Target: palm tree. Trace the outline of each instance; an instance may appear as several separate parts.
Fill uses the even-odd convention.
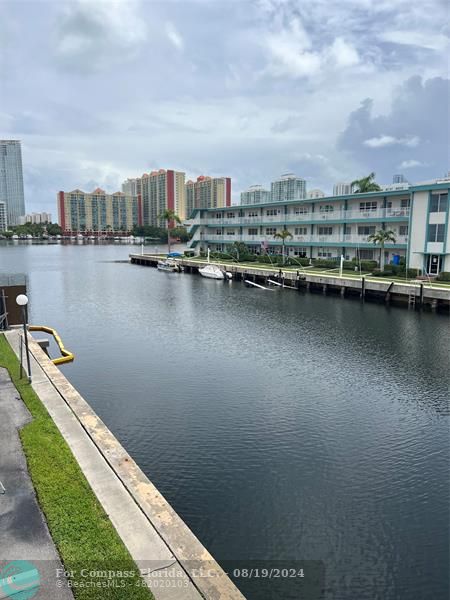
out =
[[[395,243],[396,241],[395,233],[391,230],[385,230],[381,229],[372,234],[367,237],[368,241],[372,241],[375,245],[380,245],[380,270],[384,272],[384,248],[386,242],[390,242]]]
[[[280,232],[278,232],[274,234],[274,238],[281,239],[282,243],[282,249],[283,265],[285,262],[285,251],[284,253],[286,239],[291,238],[293,237],[291,233],[288,230],[284,229]]]
[[[166,226],[168,239],[168,254],[171,250],[170,241],[170,231],[173,227],[174,222],[181,224],[181,220],[179,216],[171,209],[165,209],[157,218],[166,222]]]
[[[351,186],[353,193],[364,193],[377,191],[381,190],[380,186],[374,181],[375,173],[371,172],[368,176],[352,181]]]

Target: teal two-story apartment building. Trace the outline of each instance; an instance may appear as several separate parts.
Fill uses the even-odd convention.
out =
[[[356,258],[363,260],[379,260],[380,248],[368,240],[369,235],[381,229],[394,231],[395,242],[385,243],[385,263],[396,262],[402,257],[407,257],[408,266],[435,275],[442,271],[450,271],[449,193],[450,178],[411,186],[407,189],[287,201],[209,209],[198,208],[192,213],[190,230],[193,236],[189,245],[199,252],[208,250],[226,252],[234,242],[243,242],[255,253],[281,253],[281,241],[273,236],[286,228],[293,236],[286,240],[285,253],[294,257],[338,259],[342,254],[347,261]]]

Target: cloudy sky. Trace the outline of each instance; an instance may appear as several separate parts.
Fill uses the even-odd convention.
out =
[[[115,192],[124,178],[161,167],[185,170],[189,178],[202,174],[232,176],[234,201],[242,189],[252,184],[266,184],[283,172],[292,171],[306,178],[310,189],[318,187],[329,193],[335,181],[350,180],[374,170],[380,183],[388,183],[398,171],[414,182],[444,175],[449,169],[449,17],[447,0],[188,0],[156,2],[146,0],[0,1],[0,138],[22,139],[27,210],[49,210],[55,215],[55,193],[61,189],[102,187]]]

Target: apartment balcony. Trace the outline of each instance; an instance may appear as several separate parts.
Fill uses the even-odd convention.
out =
[[[361,235],[347,234],[343,236],[344,240],[342,241],[349,243],[357,243],[355,244],[369,243],[374,244],[369,240],[367,235]],[[395,242],[396,245],[402,244],[406,245],[408,240],[408,236],[395,236],[396,241]],[[394,242],[386,242],[385,245],[386,247],[390,246],[394,244]]]
[[[356,221],[365,221],[368,219],[382,221],[386,219],[401,219],[408,220],[410,212],[410,208],[387,208],[389,209],[367,210],[336,210],[325,212],[312,212],[296,214],[262,215],[254,217],[241,217],[217,219],[207,219],[202,221],[202,224],[212,226],[222,227],[223,226],[237,226],[254,225],[272,223],[281,225],[290,223],[307,222],[317,223],[325,221],[340,221],[345,222],[353,220]]]
[[[286,240],[286,246],[290,243],[321,244],[325,245],[330,244],[339,244],[343,245],[348,244],[365,244],[374,245],[368,240],[368,236],[362,235],[347,235],[293,235],[293,237]],[[232,235],[226,233],[224,234],[203,234],[200,239],[209,242],[228,242],[226,243],[240,242],[258,244],[264,241],[268,244],[277,244],[281,241],[273,236],[237,234]],[[407,245],[407,236],[396,236],[396,240],[395,245]],[[395,244],[392,242],[386,242],[385,246],[388,247]]]

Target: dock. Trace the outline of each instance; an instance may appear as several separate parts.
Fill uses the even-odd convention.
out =
[[[450,287],[440,286],[435,284],[431,286],[428,281],[418,280],[401,282],[397,280],[393,281],[369,276],[341,276],[335,273],[311,273],[304,267],[285,269],[269,265],[265,266],[248,264],[231,264],[218,261],[211,261],[216,265],[230,273],[235,281],[250,281],[266,287],[270,287],[271,281],[279,283],[281,287],[303,292],[318,293],[327,296],[358,299],[398,305],[413,309],[424,309],[436,312],[450,313]],[[166,255],[142,254],[129,254],[129,260],[131,264],[156,268],[158,262]],[[185,273],[198,274],[199,269],[209,263],[193,258],[181,257],[174,260],[182,267]]]

